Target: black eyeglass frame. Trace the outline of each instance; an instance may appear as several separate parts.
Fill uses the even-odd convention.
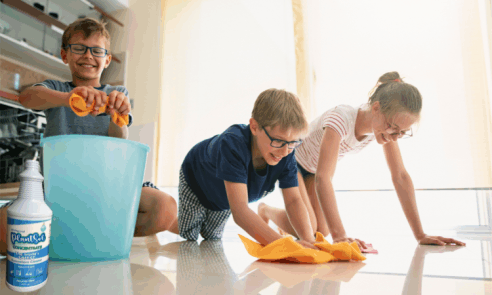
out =
[[[69,44],[64,48],[69,48],[72,53],[82,55],[86,53],[89,48],[91,54],[96,57],[105,57],[107,56],[109,52],[107,49],[99,47],[90,47],[80,44]],[[85,49],[83,53],[75,52],[74,51],[72,48],[72,46],[83,46]],[[93,49],[99,49],[104,50],[104,55],[98,55],[94,54]]]
[[[301,143],[302,145],[302,140],[294,141],[287,141],[271,137],[265,128],[266,127],[262,127],[262,128],[265,132],[265,133],[271,141],[270,144],[271,147],[277,148],[281,148],[285,146],[287,143],[287,145],[289,149],[293,149],[297,148]],[[280,142],[282,144],[279,146],[275,146],[273,145],[274,141]],[[290,144],[295,144],[294,148],[290,146]]]

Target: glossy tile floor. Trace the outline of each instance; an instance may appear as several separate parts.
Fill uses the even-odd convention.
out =
[[[228,223],[223,241],[186,242],[171,233],[161,233],[155,236],[134,239],[130,258],[126,260],[94,263],[64,263],[50,262],[48,282],[42,289],[29,294],[103,294],[107,295],[128,294],[347,294],[492,294],[492,238],[459,238],[467,243],[467,247],[445,246],[418,246],[412,236],[397,236],[389,237],[373,236],[370,242],[379,250],[379,254],[367,254],[365,262],[339,262],[317,265],[282,264],[257,261],[247,253],[237,235],[244,232],[232,223]],[[0,274],[2,278],[0,289],[1,295],[20,294],[7,288],[5,284],[6,258],[0,258]]]
[[[362,193],[339,193],[339,206],[347,232],[372,244],[380,254],[367,254],[365,262],[337,262],[320,265],[287,264],[260,262],[248,254],[237,234],[249,236],[230,219],[227,224],[222,241],[209,241],[187,242],[173,234],[164,232],[157,235],[143,238],[134,238],[130,258],[125,260],[94,263],[70,263],[50,262],[48,282],[42,289],[27,294],[65,295],[72,294],[105,295],[134,294],[306,294],[392,294],[492,294],[492,235],[480,235],[456,236],[455,231],[429,230],[427,234],[437,234],[458,239],[467,243],[467,247],[447,246],[418,246],[412,235],[393,192],[366,192]],[[424,229],[441,228],[453,228],[465,224],[484,227],[492,223],[491,210],[481,205],[482,191],[465,190],[461,191],[433,191],[416,193]],[[9,290],[5,285],[6,259],[0,255],[0,295],[22,294]],[[277,206],[283,202],[280,194],[275,191],[265,201]],[[168,193],[177,197],[177,189],[171,188]],[[256,211],[258,203],[253,203],[249,206]],[[370,222],[359,222],[365,218],[371,218]]]

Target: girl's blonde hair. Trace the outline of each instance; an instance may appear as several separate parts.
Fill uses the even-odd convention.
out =
[[[422,98],[420,93],[416,87],[403,81],[398,72],[389,72],[382,75],[378,80],[376,85],[369,94],[369,102],[372,106],[377,100],[381,107],[381,112],[388,117],[392,117],[394,114],[402,112],[408,112],[420,118],[420,114],[422,107]]]
[[[287,91],[272,88],[264,91],[256,99],[252,113],[252,118],[256,120],[260,126],[273,128],[279,126],[283,129],[287,129],[292,128],[303,135],[308,132],[309,125],[306,118],[298,96]]]

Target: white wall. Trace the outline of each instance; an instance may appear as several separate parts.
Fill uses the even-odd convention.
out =
[[[177,186],[179,169],[188,150],[197,143],[223,131],[232,124],[241,123],[247,124],[256,98],[262,91],[274,87],[296,92],[292,9],[290,1],[277,0],[265,1],[260,0],[240,1],[206,0],[181,1],[177,0],[166,0],[164,10],[163,78],[161,82],[163,94],[161,109],[158,180],[157,184],[164,186]]]
[[[482,187],[492,184],[490,161],[490,109],[478,5],[476,1],[417,0],[413,1],[308,1],[306,17],[311,57],[316,75],[316,82],[313,118],[332,106],[342,103],[358,105],[367,101],[367,94],[382,73],[396,69],[422,92],[424,100],[421,125],[415,137],[400,143],[406,167],[418,188]],[[291,4],[283,1],[164,0],[162,7],[159,1],[130,1],[126,20],[125,34],[117,38],[127,39],[129,46],[120,46],[120,51],[128,50],[127,83],[131,97],[135,99],[135,127],[140,128],[153,122],[156,127],[159,110],[161,116],[159,149],[152,148],[153,158],[159,156],[159,185],[176,185],[179,167],[187,151],[198,142],[222,131],[233,123],[247,123],[255,98],[265,88],[276,87],[296,92],[294,47]],[[358,155],[344,158],[338,166],[335,181],[336,189],[371,189],[392,187],[381,147],[374,143]],[[139,140],[154,148],[155,140],[146,136]],[[164,20],[161,28],[161,12]]]
[[[156,154],[154,144],[156,136],[157,126],[157,122],[150,122],[150,123],[132,126],[129,133],[129,140],[135,141],[147,144],[151,149],[147,155],[147,159],[146,164],[144,176],[144,181],[150,181],[155,182],[153,175],[155,168],[156,158]]]
[[[155,148],[158,116],[161,96],[161,86],[160,81],[162,65],[161,60],[162,37],[161,24],[161,1],[157,0],[148,1],[128,0],[128,8],[112,12],[113,16],[125,24],[123,28],[114,23],[108,22],[112,40],[111,48],[114,53],[126,52],[126,73],[124,83],[128,90],[130,99],[134,99],[134,106],[132,113],[134,121],[129,130],[129,139],[146,144],[151,148],[147,159],[145,181],[154,181],[157,152]]]
[[[393,1],[389,0],[369,1],[309,1],[308,11],[311,31],[310,44],[316,77],[315,102],[317,115],[338,104],[348,104],[357,106],[367,101],[367,94],[382,73],[396,70],[410,83],[415,85],[423,95],[423,109],[420,127],[414,138],[399,141],[406,168],[410,173],[417,188],[483,187],[492,185],[490,157],[489,103],[481,32],[477,1],[462,0],[456,1],[434,0]],[[335,189],[370,189],[393,188],[381,146],[374,143],[357,155],[344,158],[338,165],[335,180]]]

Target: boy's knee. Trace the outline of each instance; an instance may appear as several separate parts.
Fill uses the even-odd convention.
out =
[[[154,209],[156,210],[155,214],[157,218],[157,225],[161,232],[162,231],[169,230],[173,224],[177,217],[177,205],[175,199],[169,195],[165,194],[166,193],[161,193],[159,197],[156,201],[156,206]]]
[[[171,196],[163,193],[162,197],[159,200],[159,205],[161,213],[166,216],[176,218],[177,216],[177,204],[174,198]]]
[[[6,228],[7,222],[7,214],[8,206],[0,208],[0,225],[4,225]]]
[[[168,212],[169,213],[173,216],[177,217],[177,210],[178,212],[177,204],[176,200],[172,197],[168,195],[166,197],[166,205]]]

